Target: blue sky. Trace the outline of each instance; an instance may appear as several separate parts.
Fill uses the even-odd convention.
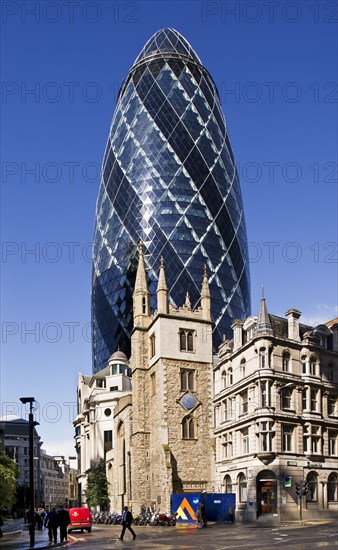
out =
[[[291,306],[303,311],[303,321],[317,323],[337,317],[337,73],[337,16],[332,2],[270,2],[252,1],[196,2],[108,1],[94,2],[2,2],[2,121],[1,224],[2,246],[1,314],[2,331],[1,378],[2,413],[23,414],[18,397],[32,394],[39,402],[39,430],[48,452],[74,454],[72,418],[78,372],[91,373],[90,310],[91,262],[90,253],[100,166],[115,105],[118,88],[146,41],[160,28],[173,27],[185,36],[213,77],[219,89],[224,112],[239,170],[245,207],[251,265],[252,311],[256,315],[263,283],[269,311],[282,316]]]

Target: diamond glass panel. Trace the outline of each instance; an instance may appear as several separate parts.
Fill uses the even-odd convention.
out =
[[[199,305],[204,263],[208,266],[214,326],[214,347],[218,346],[224,333],[230,335],[230,327],[234,317],[243,319],[250,314],[250,280],[245,222],[239,181],[225,121],[221,109],[215,84],[186,39],[173,29],[162,29],[150,38],[137,58],[120,90],[104,157],[97,203],[94,242],[92,295],[93,347],[93,372],[103,368],[111,354],[118,348],[129,356],[132,325],[132,297],[138,257],[137,242],[143,240],[152,308],[156,306],[156,287],[160,256],[164,257],[167,283],[171,302],[177,306],[183,305],[188,290],[193,308]]]

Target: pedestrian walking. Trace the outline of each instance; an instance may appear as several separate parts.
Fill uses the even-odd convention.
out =
[[[61,506],[58,512],[58,521],[60,528],[60,542],[62,543],[64,540],[67,541],[67,530],[68,526],[70,523],[70,516],[68,510]]]
[[[57,541],[57,531],[59,523],[58,522],[58,514],[55,508],[52,508],[52,510],[48,512],[45,521],[45,525],[48,529],[48,537],[50,542],[54,541],[55,544]]]
[[[43,518],[42,520],[41,516],[37,510],[35,510],[34,516],[34,520],[35,526],[38,530],[42,530],[43,526]]]
[[[44,523],[44,521],[46,516],[46,512],[43,508],[41,511],[40,509],[40,515],[43,525]]]
[[[231,521],[231,523],[234,523],[234,510],[232,506],[230,506],[228,510],[228,512],[226,518],[226,522]]]
[[[133,540],[137,539],[136,538],[136,535],[132,528],[131,529],[131,525],[133,518],[133,517],[127,506],[126,507],[125,505],[124,510],[122,517],[122,530],[121,534],[119,538],[121,540],[123,540],[124,535],[127,528],[130,531],[133,536]]]
[[[196,511],[195,515],[197,522],[197,528],[202,527],[202,520],[201,505],[198,505],[198,507]]]
[[[206,507],[204,502],[202,502],[200,506],[201,511],[202,527],[207,527],[206,511]]]

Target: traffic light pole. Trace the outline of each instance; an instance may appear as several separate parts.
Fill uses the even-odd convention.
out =
[[[301,480],[295,482],[295,492],[297,497],[299,497],[299,504],[300,520],[301,526],[303,523],[303,496],[305,497],[307,494],[309,490],[308,480],[301,479]]]

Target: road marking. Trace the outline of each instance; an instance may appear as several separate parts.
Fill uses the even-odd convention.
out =
[[[73,540],[71,541],[76,543],[79,542],[88,542],[88,540],[84,538],[74,537],[76,536],[72,535],[68,534],[68,539],[69,539]]]
[[[331,523],[331,521],[329,520],[316,520],[312,521],[307,521],[306,520],[305,525],[326,525]]]
[[[244,549],[242,548],[248,548],[251,550],[254,548],[259,548],[257,547],[263,546],[267,547],[268,543],[268,542],[259,543],[255,543],[253,547],[253,541],[248,541],[248,543],[242,543],[236,546],[232,544],[231,546],[231,550],[235,550],[233,549],[238,548]],[[219,547],[216,549],[214,550],[229,550],[229,546],[222,546],[224,547]],[[280,540],[284,542],[284,539]]]

